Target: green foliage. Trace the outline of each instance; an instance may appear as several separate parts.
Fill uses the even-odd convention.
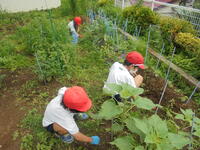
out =
[[[193,6],[194,8],[199,9],[200,9],[200,1],[199,0],[195,0]]]
[[[14,55],[16,56],[1,57],[0,58],[0,64],[2,67],[3,68],[11,69],[13,71],[17,69],[18,68],[23,68],[27,67],[32,66],[32,64],[28,58],[24,56],[20,55]]]
[[[160,17],[159,22],[160,28],[162,32],[162,35],[164,39],[174,39],[176,35],[180,32],[184,33],[188,33],[195,34],[196,32],[193,27],[192,24],[187,21],[180,19],[169,17],[162,17],[164,16]]]
[[[18,68],[23,68],[32,66],[32,64],[30,60],[25,56],[21,54],[17,51],[17,44],[13,41],[11,37],[7,36],[9,37],[6,37],[0,41],[0,47],[1,51],[0,56],[0,64],[1,68],[5,68],[10,69],[13,71],[17,69]]]
[[[37,73],[39,80],[44,81],[49,81],[56,77],[58,77],[62,76],[66,74],[66,72],[70,72],[74,69],[68,65],[74,63],[75,53],[75,46],[71,45],[68,31],[66,27],[66,21],[63,21],[65,20],[55,22],[51,19],[49,20],[44,16],[40,18],[37,18],[37,20],[33,20],[31,23],[24,27],[19,29],[18,34],[22,37],[21,40],[24,41],[26,48],[26,53],[30,55],[34,55],[35,57],[36,70],[34,71]],[[40,24],[39,26],[37,25]]]
[[[183,134],[177,130],[181,129],[171,120],[163,120],[157,115],[153,115],[149,117],[144,115],[143,119],[136,118],[132,112],[133,107],[140,108],[146,110],[151,110],[156,107],[160,107],[159,105],[155,105],[150,99],[140,97],[139,95],[143,93],[143,89],[141,89],[134,91],[135,88],[131,87],[126,84],[119,85],[115,84],[106,84],[107,89],[103,90],[108,94],[112,95],[118,93],[122,94],[121,98],[127,99],[131,96],[135,95],[135,100],[129,102],[124,100],[124,103],[120,103],[116,104],[110,100],[103,103],[98,115],[100,119],[105,119],[110,120],[114,118],[119,121],[113,123],[111,130],[115,132],[120,132],[124,128],[124,123],[128,129],[133,134],[131,137],[128,131],[128,137],[119,137],[110,143],[117,146],[121,150],[122,150],[126,147],[123,144],[129,145],[127,149],[133,149],[133,144],[131,144],[134,139],[135,134],[140,137],[141,144],[145,143],[147,149],[154,149],[161,150],[166,149],[170,150],[181,149],[185,146],[190,143],[190,139],[184,134]],[[187,110],[181,110],[185,115],[188,119],[188,113],[191,114],[191,112]],[[144,149],[141,145],[134,148],[137,149]],[[184,119],[183,115],[178,118]],[[199,129],[196,133],[198,135],[199,133]],[[127,93],[124,96],[123,93]],[[112,111],[109,110],[112,108]],[[196,121],[200,122],[199,120]]]
[[[0,27],[3,28],[6,24],[8,28],[9,27],[11,27],[8,25],[17,24],[21,22],[22,23],[24,15],[26,14],[22,13],[19,13],[15,14],[9,13],[0,9],[0,18],[1,22],[0,23]],[[14,29],[14,26],[10,26],[13,27]]]
[[[173,150],[174,148],[179,149],[183,148],[185,145],[189,144],[189,139],[181,135],[176,134],[168,132],[168,130],[166,122],[161,119],[160,118],[159,116],[155,115],[154,115],[147,119],[144,119],[130,118],[130,120],[126,120],[127,127],[134,133],[139,133],[140,136],[150,149],[151,148],[155,149],[159,149],[161,150],[166,148],[170,150]],[[176,137],[180,137],[181,140],[179,141]],[[175,141],[174,137],[175,138],[177,139]]]
[[[115,133],[122,132],[124,127],[118,123],[116,122],[117,123],[113,123],[111,129],[112,132]]]
[[[111,143],[112,145],[116,145],[120,150],[132,150],[134,146],[134,142],[131,136],[127,136],[123,137],[120,137],[116,139],[112,142]]]
[[[196,65],[199,61],[199,59],[198,55],[192,57],[192,56],[189,55],[191,54],[187,54],[187,56],[184,55],[187,53],[183,53],[183,52],[179,54],[174,56],[173,62],[178,66],[182,68],[186,72],[194,77],[198,79],[200,78],[199,73],[200,73],[199,68],[199,67],[200,66]],[[184,86],[183,84],[181,89],[185,88],[184,87]],[[182,84],[180,83],[179,83],[180,85]]]
[[[103,11],[106,15],[107,16],[112,19],[112,20],[117,19],[118,24],[119,23],[122,23],[123,20],[122,15],[122,9],[118,7],[115,7],[114,4],[111,4],[109,3],[105,5],[104,4],[102,8],[101,6],[99,10],[103,10]]]
[[[192,52],[193,54],[193,56],[198,55],[199,57],[200,53],[200,39],[194,36],[193,34],[189,33],[185,33],[179,32],[175,37],[175,42],[179,47],[180,45],[181,49],[184,49],[187,54],[191,55]]]
[[[43,128],[41,124],[42,120],[42,115],[35,109],[31,109],[33,110],[30,110],[24,119],[21,124],[21,128],[26,131],[30,131],[28,132],[24,132],[24,133],[21,138],[21,144],[20,149],[25,150],[36,150],[34,149],[40,150],[59,149],[63,148],[64,145],[62,144],[61,140],[55,138]],[[31,134],[29,133],[31,130]]]
[[[102,104],[101,109],[98,114],[99,117],[103,119],[109,120],[115,117],[123,112],[123,110],[120,106],[116,105],[113,101],[106,101]],[[112,111],[110,110],[112,107]]]
[[[143,93],[145,91],[141,88],[134,88],[128,84],[122,84],[120,85],[112,83],[106,83],[106,88],[103,89],[105,93],[111,96],[119,93],[121,96],[121,97],[126,99],[132,96],[137,96]]]
[[[194,116],[194,112],[190,109],[186,109],[186,110],[181,109],[182,114],[176,114],[175,118],[181,120],[182,120],[189,123],[190,126],[192,126],[193,124],[194,130],[193,136],[194,135],[200,138],[200,119],[198,117]]]
[[[85,15],[87,10],[93,6],[93,2],[94,3],[96,2],[92,0],[61,0],[61,5],[60,12],[62,16],[71,16],[75,17],[76,16]]]
[[[150,8],[143,6],[133,5],[133,6],[125,8],[123,11],[123,16],[124,18],[128,18],[128,29],[129,33],[133,34],[133,30],[137,25],[137,27],[141,27],[142,32],[144,33],[151,23],[152,25],[157,23],[158,19],[158,18],[157,14],[150,9]]]
[[[108,5],[114,5],[114,0],[98,0],[97,5],[98,6],[100,7]]]
[[[139,146],[135,147],[135,149],[133,150],[145,150],[143,146]]]
[[[147,98],[137,97],[135,101],[133,101],[133,105],[134,103],[138,109],[139,108],[147,110],[152,110],[153,108],[160,107],[158,104],[154,104],[151,100]]]

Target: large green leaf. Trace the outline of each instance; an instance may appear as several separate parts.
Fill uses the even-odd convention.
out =
[[[190,143],[190,139],[178,134],[170,133],[168,133],[168,138],[170,142],[175,148],[180,149],[181,149],[186,145]]]
[[[103,88],[103,92],[108,95],[112,96],[119,93],[122,89],[122,86],[117,84],[111,83],[106,83],[105,86],[107,87]]]
[[[139,146],[135,147],[135,149],[133,150],[145,150],[143,146]]]
[[[174,148],[171,144],[167,143],[163,143],[155,145],[157,146],[157,150],[174,150]]]
[[[199,125],[200,125],[200,119],[196,117],[195,116],[194,121],[195,123]]]
[[[143,93],[145,91],[141,88],[135,88],[128,84],[122,84],[122,90],[120,92],[121,97],[124,98],[128,98],[132,96],[137,96]]]
[[[150,132],[147,122],[147,120],[137,119],[138,118],[133,118],[135,123],[135,125],[139,130],[145,134],[149,134],[147,133]]]
[[[195,125],[195,130],[193,134],[194,135],[200,137],[200,125]]]
[[[156,133],[158,136],[163,138],[167,137],[168,133],[168,129],[166,121],[162,120],[158,115],[152,115],[148,120],[148,122],[149,126],[153,128],[156,132]]]
[[[192,120],[194,112],[190,109],[186,109],[186,110],[181,109],[181,111],[184,115],[185,122],[186,121],[190,123],[190,126],[192,124]]]
[[[134,104],[139,108],[141,108],[146,110],[150,110],[154,108],[160,106],[158,105],[153,103],[150,99],[146,98],[145,98],[138,96],[137,99],[132,103]]]
[[[115,133],[123,131],[124,126],[119,124],[120,123],[113,123],[111,129],[111,131]]]
[[[132,133],[137,133],[135,134],[139,135],[143,140],[145,136],[145,134],[135,126],[135,122],[134,119],[130,118],[127,119],[123,122],[125,122],[127,127]]]
[[[132,138],[133,137],[127,136],[123,137],[120,137],[116,139],[112,142],[111,143],[112,145],[116,145],[120,150],[132,150],[134,146],[133,147],[134,141]]]
[[[160,144],[161,142],[161,138],[157,136],[155,132],[152,133],[148,134],[147,134],[144,141],[146,142],[144,143],[153,144]]]
[[[99,114],[99,118],[100,117],[104,119],[109,120],[122,113],[123,111],[123,109],[119,106],[114,103],[114,101],[109,100],[107,101],[106,101],[102,104],[101,109],[99,112],[98,116]]]
[[[175,119],[179,119],[184,121],[185,119],[184,120],[184,115],[182,114],[177,114],[175,117]]]

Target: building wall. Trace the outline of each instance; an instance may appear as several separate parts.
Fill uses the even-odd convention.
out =
[[[19,12],[23,11],[38,10],[53,8],[56,8],[60,6],[61,4],[60,0],[0,0],[0,6],[2,10],[6,10],[8,12]]]

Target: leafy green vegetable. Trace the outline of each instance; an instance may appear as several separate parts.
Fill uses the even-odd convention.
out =
[[[111,119],[116,116],[122,113],[123,111],[123,110],[120,106],[116,105],[113,101],[109,100],[107,101],[106,101],[102,104],[101,109],[98,115],[100,116],[98,117],[100,117],[107,120]]]
[[[112,132],[116,133],[122,131],[123,131],[123,129],[124,127],[118,123],[113,123],[111,129]]]
[[[124,137],[120,137],[116,139],[112,142],[111,143],[111,144],[116,146],[121,150],[132,150],[134,146],[133,145],[134,142],[132,138],[130,137],[132,136],[126,136]]]
[[[172,133],[168,133],[168,137],[170,142],[174,147],[178,149],[182,149],[185,145],[189,144],[190,142],[189,138],[187,138],[181,135]]]
[[[134,148],[136,149],[134,150],[145,150],[143,146],[138,146]]]
[[[161,105],[154,104],[150,99],[146,98],[145,98],[138,96],[134,102],[132,103],[135,104],[138,108],[147,109],[145,110],[150,110],[156,107],[160,106]]]

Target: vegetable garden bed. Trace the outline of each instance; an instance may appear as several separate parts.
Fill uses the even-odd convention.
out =
[[[124,106],[114,104],[114,101],[108,96],[103,93],[102,88],[108,74],[109,68],[114,61],[123,61],[125,53],[136,49],[145,55],[146,43],[140,39],[133,41],[116,32],[116,25],[113,29],[113,22],[106,22],[111,25],[106,24],[102,19],[95,18],[84,25],[82,29],[83,38],[80,39],[79,44],[75,46],[70,43],[71,38],[68,32],[65,28],[66,23],[66,18],[60,17],[54,10],[57,17],[49,13],[43,12],[39,13],[22,26],[18,26],[14,32],[8,34],[7,30],[1,35],[0,39],[7,40],[13,44],[16,48],[10,56],[15,55],[15,51],[27,58],[25,65],[18,64],[21,68],[9,66],[11,60],[7,61],[7,66],[16,71],[7,70],[3,63],[4,69],[0,69],[2,80],[0,80],[1,84],[0,94],[0,110],[6,110],[6,116],[3,112],[0,122],[4,122],[1,127],[0,131],[6,131],[0,137],[1,144],[2,149],[6,149],[43,150],[57,149],[70,150],[104,150],[114,150],[118,148],[122,150],[142,150],[146,148],[154,150],[158,148],[165,139],[167,141],[166,145],[169,149],[186,149],[189,147],[198,150],[199,146],[199,107],[192,99],[186,106],[184,102],[188,99],[176,87],[171,84],[167,87],[161,104],[163,107],[158,109],[157,116],[154,108],[159,102],[166,80],[162,78],[150,68],[140,72],[144,78],[143,89],[139,89],[141,98],[146,102],[145,106],[138,100],[129,102],[125,101]],[[97,146],[76,142],[69,145],[63,143],[52,135],[48,133],[42,128],[41,121],[43,113],[47,103],[56,95],[58,89],[62,86],[71,86],[74,85],[79,85],[84,87],[93,101],[93,108],[89,113],[90,119],[86,121],[79,121],[78,124],[82,132],[88,135],[98,135],[101,139],[101,144]],[[146,123],[155,127],[157,124],[156,132],[164,135],[155,140],[150,138],[143,140],[143,134],[134,133],[133,131],[144,130],[134,123],[137,122]],[[195,129],[192,138],[190,133],[195,122]],[[13,145],[11,134],[17,140]],[[107,111],[107,106],[112,106],[112,111]],[[24,112],[28,112],[23,120],[21,120]],[[7,126],[11,126],[12,130],[6,130]],[[151,124],[152,120],[156,120],[155,124]],[[167,131],[166,132],[158,131],[159,129]],[[128,112],[124,115],[121,111]],[[2,49],[10,49],[5,46]],[[15,116],[14,123],[11,121]],[[12,106],[17,104],[17,108]],[[15,117],[16,113],[20,117]],[[125,116],[124,120],[119,120]],[[21,107],[25,110],[20,111]],[[132,127],[136,125],[137,129]],[[86,20],[92,19],[88,17]],[[175,141],[179,138],[179,142]],[[21,125],[17,126],[18,122]],[[14,94],[8,95],[12,92]],[[193,115],[195,111],[195,118]]]

